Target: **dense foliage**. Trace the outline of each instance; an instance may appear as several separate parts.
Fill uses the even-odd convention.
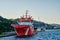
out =
[[[13,29],[11,26],[11,25],[13,21],[12,19],[7,19],[0,16],[0,34],[4,32],[12,31]]]

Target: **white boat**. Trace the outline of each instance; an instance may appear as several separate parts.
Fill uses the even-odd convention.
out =
[[[38,27],[36,31],[38,32],[43,31],[45,31],[45,28],[41,27],[40,27],[39,28]]]

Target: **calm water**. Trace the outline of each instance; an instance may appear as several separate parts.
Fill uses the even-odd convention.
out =
[[[0,38],[0,40],[60,40],[60,30],[47,30],[44,32],[39,32],[35,35],[31,36],[31,37],[19,38],[15,36],[6,37]]]

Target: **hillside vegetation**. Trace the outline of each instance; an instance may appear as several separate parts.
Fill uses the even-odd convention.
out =
[[[8,19],[4,18],[1,16],[0,17],[0,34],[4,32],[12,31],[13,29],[11,26],[12,21],[13,23],[12,19]]]
[[[14,30],[11,26],[11,24],[17,24],[18,17],[17,19],[9,19],[3,18],[1,15],[0,17],[0,34],[4,32],[9,32]],[[48,24],[40,21],[33,20],[32,22],[34,26],[34,28],[45,27],[43,28],[50,29],[55,29],[53,28],[57,29],[60,29],[60,25],[56,24],[57,25],[53,24],[55,25],[51,24]]]

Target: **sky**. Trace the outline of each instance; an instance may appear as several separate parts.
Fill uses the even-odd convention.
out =
[[[27,9],[28,11],[28,15],[31,15],[34,20],[43,21],[41,22],[49,23],[53,23],[60,24],[60,0],[0,0],[0,16],[2,16],[2,17],[10,19],[11,18],[16,19],[14,18],[19,18],[23,15],[25,15]]]

